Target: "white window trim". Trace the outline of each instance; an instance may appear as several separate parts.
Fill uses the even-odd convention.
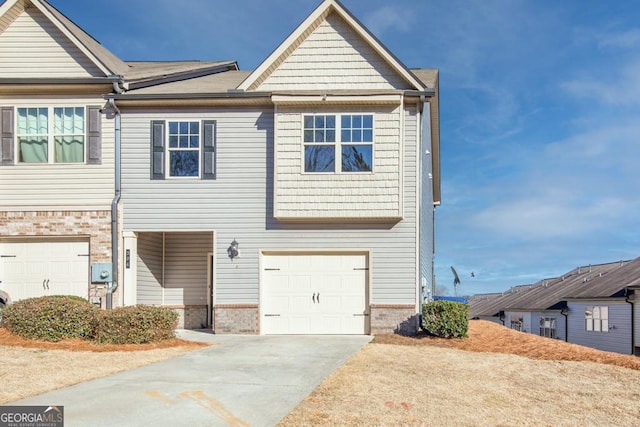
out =
[[[87,106],[84,104],[78,104],[74,103],[68,104],[63,103],[59,104],[47,104],[38,105],[19,105],[14,107],[14,151],[15,155],[14,160],[14,164],[27,167],[34,167],[45,164],[52,165],[87,165],[88,133],[88,129],[86,124],[87,118]],[[65,134],[58,135],[54,134],[55,128],[54,110],[57,108],[83,108],[84,131],[83,154],[83,162],[55,162],[55,136],[70,136]],[[37,163],[20,161],[20,147],[19,138],[28,135],[18,134],[18,109],[47,109],[47,147],[48,152],[47,157],[47,162]]]
[[[301,171],[303,175],[373,175],[375,172],[375,164],[376,114],[372,112],[344,112],[324,112],[302,113],[300,123],[300,131],[302,147],[301,152]],[[304,141],[304,118],[307,116],[315,117],[318,116],[335,116],[336,124],[335,130],[336,136],[336,141],[332,143],[308,143]],[[342,142],[342,120],[342,116],[359,116],[367,115],[372,116],[372,142]],[[371,171],[351,172],[342,172],[342,145],[370,145],[372,149]],[[307,172],[305,169],[305,147],[314,145],[323,146],[327,146],[331,144],[334,146],[335,163],[334,161],[335,170],[332,172]]]
[[[166,119],[165,122],[166,129],[165,134],[165,172],[166,170],[165,179],[168,180],[200,180],[202,176],[202,158],[203,140],[202,136],[203,124],[203,119],[196,119],[182,118],[180,119]],[[197,149],[189,148],[176,148],[172,149],[169,142],[170,138],[170,123],[181,123],[186,121],[187,123],[196,122],[198,123],[198,135],[199,141]],[[197,151],[198,155],[198,172],[197,176],[175,176],[171,175],[171,157],[170,155],[171,151]]]
[[[609,332],[609,325],[608,306],[585,306],[585,330],[588,332],[600,333],[604,333]],[[594,315],[596,307],[598,310],[599,314],[597,318]],[[591,315],[589,317],[587,314],[588,309],[591,311]],[[603,317],[603,311],[606,311],[606,315]]]

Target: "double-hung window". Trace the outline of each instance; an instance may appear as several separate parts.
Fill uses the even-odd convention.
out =
[[[608,306],[591,306],[589,307],[585,307],[585,327],[586,331],[601,332],[609,332],[608,319]]]
[[[320,172],[331,173],[373,172],[373,114],[342,114],[340,115],[304,115],[303,120],[304,171],[308,173],[316,173]]]
[[[168,170],[171,177],[198,177],[200,169],[200,123],[197,121],[168,121],[169,133],[168,137],[169,141],[168,150],[169,154],[168,158],[169,166]]]
[[[524,332],[524,325],[523,318],[522,316],[512,315],[510,321],[510,325],[511,329],[522,332]]]
[[[151,122],[151,179],[186,178],[215,179],[216,143],[215,134],[216,122],[211,120],[159,120]]]
[[[556,319],[553,317],[540,317],[540,336],[551,338],[557,338],[556,327]]]
[[[17,107],[16,131],[18,158],[18,163],[85,163],[85,107],[31,107],[27,108]]]

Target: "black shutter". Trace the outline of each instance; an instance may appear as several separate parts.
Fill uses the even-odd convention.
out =
[[[202,159],[202,179],[216,179],[216,121],[203,121],[203,136]]]
[[[14,165],[14,111],[13,107],[1,107],[0,112],[0,165]]]
[[[165,179],[165,121],[151,121],[151,180],[160,180]]]
[[[100,107],[87,107],[87,119],[86,117],[87,125],[87,164],[101,164],[102,145],[101,144],[101,118]]]

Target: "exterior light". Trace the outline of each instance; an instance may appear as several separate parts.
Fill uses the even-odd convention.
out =
[[[234,238],[227,250],[228,255],[231,260],[235,259],[234,258],[239,256],[239,244]]]

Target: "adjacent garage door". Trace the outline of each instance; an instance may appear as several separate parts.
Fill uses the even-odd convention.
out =
[[[366,334],[368,330],[367,290],[368,258],[363,254],[274,255],[263,256],[261,318],[261,329],[263,334]]]
[[[46,295],[76,295],[88,299],[89,265],[89,244],[85,241],[33,241],[31,242],[0,242],[0,287],[9,293],[13,301]]]

